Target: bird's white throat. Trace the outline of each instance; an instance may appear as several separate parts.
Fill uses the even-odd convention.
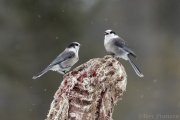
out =
[[[71,51],[75,53],[77,55],[78,55],[79,49],[79,47],[74,47],[76,48],[71,47],[73,48],[68,48],[67,51]]]
[[[120,36],[113,34],[108,34],[110,35],[105,35],[104,42],[104,44],[108,44],[108,43],[111,39],[118,38]]]

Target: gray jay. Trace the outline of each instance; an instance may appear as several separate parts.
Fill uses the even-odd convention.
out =
[[[34,77],[31,79],[35,79],[40,77],[50,70],[55,71],[56,71],[61,74],[65,74],[66,72],[70,70],[70,68],[79,60],[78,51],[79,53],[80,44],[77,42],[73,42],[69,44],[66,49],[55,58],[47,67],[36,76],[32,76]]]
[[[139,77],[144,77],[144,76],[140,71],[136,65],[134,64],[130,58],[130,56],[135,57],[136,57],[136,54],[130,49],[128,47],[123,39],[117,35],[114,31],[110,30],[106,30],[105,32],[104,45],[107,52],[112,55],[116,57],[121,58],[125,60],[128,60],[131,65],[136,73]]]

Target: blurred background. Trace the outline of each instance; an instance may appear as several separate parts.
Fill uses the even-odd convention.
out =
[[[58,88],[63,78],[57,73],[53,72],[49,72],[37,80],[31,80],[32,76],[36,74],[46,67],[70,42],[75,41],[79,42],[83,45],[80,49],[80,61],[74,67],[93,58],[102,57],[106,54],[103,43],[105,29],[112,29],[123,38],[127,41],[129,47],[137,53],[138,57],[135,61],[145,76],[144,78],[138,78],[129,64],[125,61],[121,61],[126,69],[128,79],[127,90],[121,102],[119,102],[115,108],[113,115],[114,120],[165,120],[169,114],[170,119],[180,119],[180,41],[180,0],[75,0],[26,0],[0,0],[0,120],[42,120],[46,118],[54,94]],[[159,115],[166,115],[165,118],[155,118]]]

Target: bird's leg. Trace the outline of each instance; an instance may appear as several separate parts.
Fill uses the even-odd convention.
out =
[[[112,55],[110,56],[115,57],[115,54],[111,52],[107,52],[107,55]]]
[[[114,54],[114,58],[118,60],[120,60],[120,57],[119,56],[115,56]]]
[[[121,58],[117,56],[114,54],[115,53],[109,52],[107,54],[112,56],[113,57],[118,60]]]
[[[64,70],[65,71],[61,71],[65,74],[68,72]]]
[[[66,72],[64,71],[56,71],[59,73],[64,75]]]

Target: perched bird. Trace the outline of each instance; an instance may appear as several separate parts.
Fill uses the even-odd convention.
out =
[[[66,49],[55,58],[47,67],[36,76],[32,76],[34,77],[31,79],[35,79],[40,77],[50,70],[55,71],[56,71],[61,74],[65,74],[66,72],[70,70],[70,68],[79,60],[78,51],[79,53],[80,43],[76,42],[73,42],[69,44]]]
[[[138,76],[140,77],[144,77],[144,76],[140,71],[137,66],[133,63],[130,57],[131,56],[136,57],[136,55],[132,50],[128,48],[124,40],[115,33],[114,31],[110,30],[106,30],[105,33],[104,44],[106,51],[110,54],[115,56],[116,57],[121,58],[125,60],[128,60],[131,65],[135,71]]]

